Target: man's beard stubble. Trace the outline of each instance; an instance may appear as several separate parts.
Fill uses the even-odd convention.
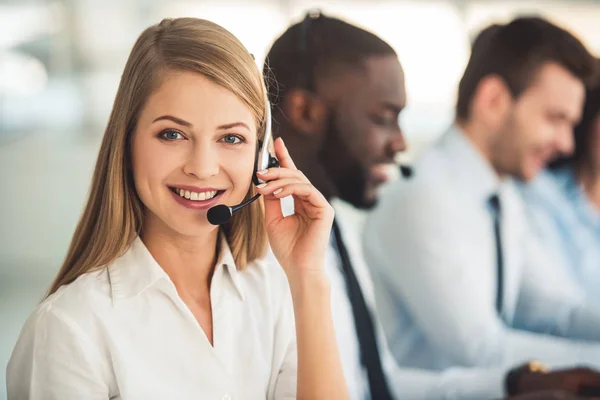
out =
[[[370,209],[375,206],[376,200],[366,200],[367,192],[368,172],[357,157],[352,156],[352,152],[346,144],[343,134],[338,128],[336,122],[336,114],[331,112],[328,127],[322,147],[318,156],[320,164],[324,166],[325,171],[328,175],[329,181],[334,185],[334,196],[350,204],[359,209]]]

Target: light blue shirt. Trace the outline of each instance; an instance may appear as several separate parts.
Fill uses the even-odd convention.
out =
[[[500,181],[489,164],[461,131],[454,127],[416,163],[414,177],[407,181],[396,181],[387,187],[378,206],[367,220],[363,240],[367,262],[372,270],[378,313],[394,356],[400,365],[433,369],[444,369],[451,366],[509,367],[535,358],[553,367],[582,364],[600,367],[600,309],[587,303],[571,278],[551,265],[556,261],[541,249],[528,232],[523,205],[514,183],[510,180]],[[492,215],[488,206],[488,198],[496,192],[500,197],[504,269],[504,304],[501,317],[496,310],[497,274],[495,240]]]
[[[573,169],[568,165],[555,171],[545,171],[532,184],[520,186],[521,192],[527,205],[527,210],[531,225],[539,239],[547,248],[556,251],[556,257],[560,258],[570,274],[579,285],[583,293],[594,301],[600,304],[600,211],[590,202],[585,193],[575,178]]]

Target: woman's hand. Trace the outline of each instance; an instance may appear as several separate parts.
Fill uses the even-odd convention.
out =
[[[290,279],[296,279],[301,274],[324,271],[325,253],[329,243],[330,233],[334,215],[333,209],[324,197],[295,166],[283,142],[280,137],[274,142],[275,152],[281,167],[258,172],[258,176],[269,183],[257,186],[257,191],[264,195],[266,228],[272,251]],[[285,217],[282,213],[280,199],[289,195],[293,196],[295,214]]]
[[[295,166],[282,140],[278,138],[273,145],[282,168],[272,168],[266,173],[258,173],[259,177],[269,183],[257,186],[257,191],[265,196],[265,213],[266,227],[272,251],[285,271],[289,281],[294,309],[298,356],[297,399],[349,399],[339,354],[331,311],[331,302],[328,281],[325,274],[325,253],[329,245],[330,235],[334,214],[333,209],[324,197]],[[293,196],[295,214],[285,217],[282,213],[280,199],[289,195]]]

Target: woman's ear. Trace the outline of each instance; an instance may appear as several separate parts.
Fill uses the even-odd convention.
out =
[[[329,116],[329,107],[320,99],[315,95],[308,91],[303,89],[292,89],[286,95],[283,104],[283,112],[285,117],[296,131],[300,134],[308,136],[322,135],[327,128],[327,123]]]

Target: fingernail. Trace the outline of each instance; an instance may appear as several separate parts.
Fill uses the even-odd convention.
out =
[[[275,195],[276,195],[282,192],[283,190],[283,188],[280,188],[276,190],[272,193]]]
[[[267,169],[263,170],[256,172],[261,175],[265,175],[270,171]]]
[[[256,186],[258,188],[262,188],[266,187],[267,183],[262,183]]]

